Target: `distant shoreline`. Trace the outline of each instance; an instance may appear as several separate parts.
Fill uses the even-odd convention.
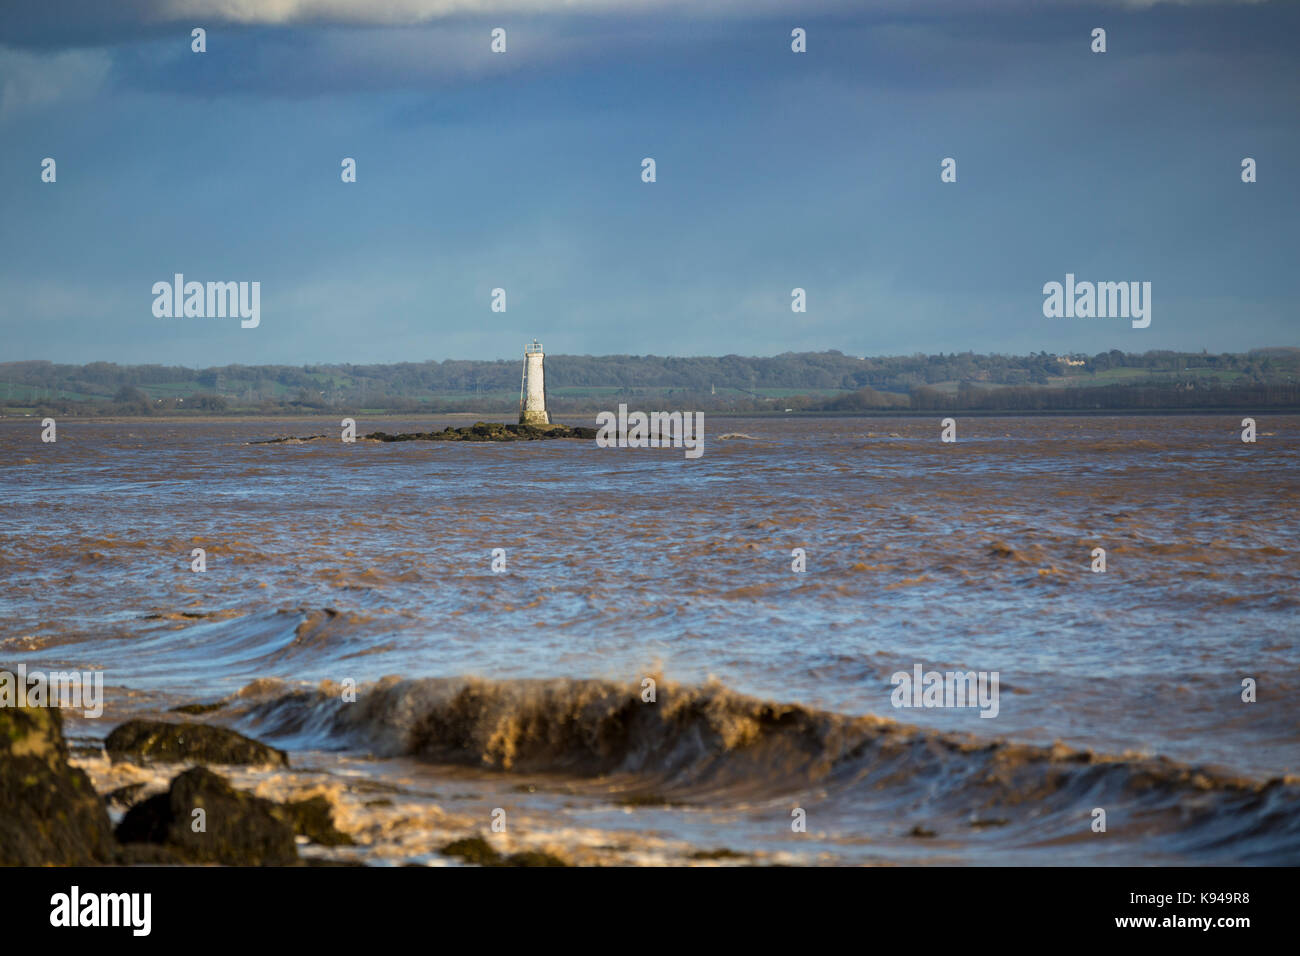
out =
[[[1258,417],[1300,415],[1300,406],[1262,408],[1257,410],[1239,407],[1143,409],[991,410],[898,409],[835,411],[758,412],[754,411],[703,411],[707,416],[715,418],[767,420],[798,419],[899,419],[947,417],[962,418],[1115,417],[1153,416],[1182,417],[1197,416]],[[180,415],[96,416],[53,415],[58,421],[91,424],[137,424],[141,423],[182,424],[196,422],[227,424],[246,422],[313,423],[350,417],[362,422],[383,421],[418,421],[514,422],[517,416],[503,414],[458,412],[370,413],[340,411],[336,413],[278,415],[253,412],[246,414],[221,413]],[[582,425],[587,417],[594,421],[597,412],[552,416],[568,419],[558,424]],[[0,415],[0,424],[38,421],[41,416],[33,415]]]
[[[624,403],[642,411],[689,410],[714,415],[860,415],[868,417],[950,414],[1197,414],[1231,408],[1251,413],[1300,411],[1300,348],[1281,347],[1238,353],[1150,351],[1139,354],[1112,350],[1095,354],[978,355],[973,353],[867,357],[832,350],[759,357],[592,356],[551,354],[546,359],[546,404],[554,419],[578,421]],[[204,368],[104,363],[67,365],[35,360],[0,363],[0,414],[99,419],[212,417],[217,420],[314,416],[387,418],[446,414],[448,421],[515,420],[521,398],[519,361],[452,360],[360,365],[229,365]]]

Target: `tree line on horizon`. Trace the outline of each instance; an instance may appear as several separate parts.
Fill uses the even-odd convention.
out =
[[[970,353],[860,357],[833,350],[762,357],[583,356],[547,355],[548,402],[554,411],[572,413],[604,409],[614,401],[653,398],[704,410],[845,412],[896,409],[935,410],[950,409],[1033,410],[1104,408],[1286,407],[1300,404],[1300,348],[1272,348],[1240,353],[1153,351],[1138,354],[1113,350],[1090,356],[1059,356],[1043,352],[1022,356]],[[187,367],[93,362],[82,366],[33,361],[0,363],[0,408],[35,409],[64,414],[247,413],[274,414],[343,409],[403,412],[477,412],[509,415],[517,405],[521,361],[446,360],[420,363]]]

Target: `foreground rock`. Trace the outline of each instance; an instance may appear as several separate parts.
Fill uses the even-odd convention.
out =
[[[192,863],[216,863],[230,865],[286,865],[298,862],[294,827],[284,819],[277,803],[233,789],[224,777],[197,766],[173,779],[169,792],[151,797],[129,809],[115,833],[121,843],[151,845],[162,850],[153,860]],[[148,854],[136,853],[133,858],[146,859]]]
[[[110,862],[115,850],[107,811],[86,773],[68,764],[68,749],[63,735],[61,713],[55,708],[0,708],[0,865],[85,865]]]
[[[56,708],[0,708],[0,866],[216,863],[230,865],[286,865],[298,863],[297,834],[323,846],[351,845],[354,841],[335,827],[330,804],[323,796],[281,804],[234,789],[225,778],[201,766],[176,776],[168,791],[135,803],[144,783],[129,784],[101,797],[84,771],[71,766],[60,713]],[[233,764],[286,764],[284,753],[231,731],[204,725],[132,721],[113,731],[111,753],[169,761],[209,760]],[[115,833],[107,807],[129,807]]]
[[[236,765],[288,765],[288,758],[284,752],[223,727],[191,722],[174,722],[143,720],[131,720],[115,728],[105,741],[105,748],[113,762],[127,760],[153,762],[184,763],[188,762]]]
[[[488,422],[478,422],[473,425],[459,428],[448,427],[438,432],[397,433],[393,434],[377,431],[363,436],[361,440],[384,442],[417,441],[460,441],[483,442],[524,441],[558,439],[595,439],[598,429],[579,426],[552,425],[542,426]],[[313,435],[298,437],[285,437],[254,441],[248,444],[299,443],[333,438],[337,441],[337,436]]]
[[[222,709],[225,705],[224,701],[209,703],[203,703],[199,702],[176,706],[169,709],[170,713],[179,713],[191,716],[197,716],[216,711]]]
[[[334,826],[332,809],[328,801],[322,796],[317,796],[307,800],[274,805],[273,813],[290,825],[296,834],[307,837],[311,842],[324,846],[354,845],[354,840]]]
[[[568,867],[570,863],[553,855],[537,850],[525,851],[505,856],[495,849],[482,837],[476,836],[458,840],[443,847],[441,851],[443,855],[457,857],[468,863],[484,866],[503,867]]]

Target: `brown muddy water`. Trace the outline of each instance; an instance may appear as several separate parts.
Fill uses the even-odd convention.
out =
[[[57,444],[42,444],[36,419],[0,420],[0,669],[103,670],[108,703],[101,719],[69,718],[69,733],[91,745],[121,720],[196,701],[225,703],[204,717],[290,750],[292,771],[231,770],[234,783],[273,797],[325,793],[357,847],[304,848],[304,855],[440,864],[445,842],[480,831],[504,850],[541,847],[578,863],[993,863],[1300,863],[1300,779],[1300,660],[1296,615],[1300,602],[1300,416],[1258,416],[1259,441],[1242,444],[1238,416],[958,418],[958,442],[941,444],[935,419],[707,419],[704,456],[688,461],[680,449],[600,449],[592,442],[247,444],[268,437],[338,432],[337,420],[60,422]],[[996,717],[973,707],[894,707],[891,674],[921,670],[998,672]],[[88,746],[79,760],[102,790],[141,780],[160,790],[177,768],[111,765]],[[431,431],[452,419],[359,422],[359,431]],[[205,548],[207,571],[191,572],[191,549]],[[1107,832],[1092,832],[1093,809],[1107,810]],[[1105,548],[1107,571],[1093,573],[1092,549]],[[792,549],[805,549],[806,572],[792,571]],[[1257,682],[1256,702],[1242,701],[1244,678]],[[492,833],[493,810],[504,810],[505,833]],[[505,571],[492,571],[495,548],[504,549]]]

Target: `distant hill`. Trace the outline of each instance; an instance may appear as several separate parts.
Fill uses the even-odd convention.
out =
[[[1161,351],[1060,356],[1042,352],[1021,357],[967,353],[901,356],[853,356],[835,351],[756,357],[582,356],[555,354],[546,357],[548,400],[557,413],[597,411],[631,398],[671,407],[737,411],[792,410],[843,412],[897,409],[984,408],[1103,408],[1291,406],[1300,387],[1300,348],[1276,346],[1234,355]],[[517,409],[520,361],[448,360],[375,365],[223,366],[200,369],[162,365],[58,364],[42,361],[0,363],[0,414],[27,414],[40,410],[62,414],[293,413],[321,410],[509,414]]]

